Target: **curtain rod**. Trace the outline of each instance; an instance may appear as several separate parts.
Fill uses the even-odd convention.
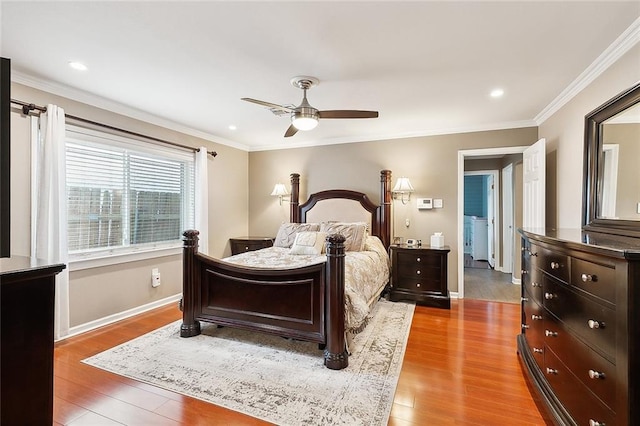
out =
[[[165,140],[131,131],[119,128],[87,119],[68,114],[65,113],[65,117],[74,120],[93,125],[105,128],[138,137],[140,137],[155,141],[160,143],[169,145],[193,151],[193,152],[201,150],[199,148],[195,148],[188,146]],[[19,100],[11,99],[11,103],[22,106],[22,114],[27,115],[34,110],[40,113],[48,111],[46,107],[39,106],[32,103],[27,103]],[[206,152],[214,158],[218,155],[216,151],[208,151]]]

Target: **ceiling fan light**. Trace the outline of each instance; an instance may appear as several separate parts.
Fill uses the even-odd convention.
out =
[[[292,119],[292,123],[294,127],[295,127],[299,130],[305,131],[314,129],[318,124],[318,120],[314,118],[310,117],[295,117],[295,115]]]

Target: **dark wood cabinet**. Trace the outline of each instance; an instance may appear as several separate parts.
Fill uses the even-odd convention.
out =
[[[273,246],[273,237],[252,237],[246,236],[244,237],[236,237],[230,239],[230,243],[232,255],[243,253]]]
[[[640,418],[640,394],[636,390],[640,384],[639,344],[640,328],[637,309],[640,303],[640,293],[633,288],[640,283],[640,240],[573,230],[548,231],[542,234],[520,230],[523,237],[522,252],[522,331],[518,338],[518,351],[529,377],[555,423],[562,425],[631,425]]]
[[[418,304],[450,309],[450,298],[448,289],[447,270],[449,247],[435,248],[418,246],[392,245],[390,249],[391,265],[391,283],[390,300],[394,301],[405,300],[414,301]]]
[[[53,387],[54,309],[55,275],[64,269],[64,265],[47,265],[32,261],[26,257],[0,258],[0,334],[1,338],[0,347],[0,425],[51,425],[53,421]]]

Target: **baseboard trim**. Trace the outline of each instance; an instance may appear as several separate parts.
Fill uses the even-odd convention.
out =
[[[460,297],[459,298],[459,293],[457,292],[450,292],[450,298],[453,299],[459,299]]]
[[[140,306],[118,313],[107,316],[87,323],[72,327],[69,329],[69,333],[56,341],[59,341],[85,333],[96,329],[145,312],[179,301],[182,297],[182,293],[178,293],[178,294]]]
[[[512,284],[517,285],[521,285],[521,279],[516,278],[512,276]]]

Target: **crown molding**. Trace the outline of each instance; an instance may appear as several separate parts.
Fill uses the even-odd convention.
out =
[[[249,147],[243,144],[239,143],[201,131],[189,127],[164,118],[160,117],[154,115],[96,95],[61,84],[38,78],[18,71],[12,71],[11,81],[17,83],[86,104],[141,121],[195,137],[215,143],[228,146],[245,151],[249,151]]]
[[[640,41],[640,16],[588,67],[548,105],[534,118],[536,125],[542,124],[598,77],[606,70]]]

